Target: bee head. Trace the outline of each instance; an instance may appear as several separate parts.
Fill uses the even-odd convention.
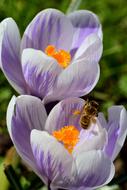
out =
[[[93,107],[97,109],[98,109],[99,105],[96,101],[92,100],[91,102],[90,100],[91,107]]]

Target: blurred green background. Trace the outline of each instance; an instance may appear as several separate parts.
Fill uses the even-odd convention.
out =
[[[96,13],[99,17],[101,21],[103,27],[104,43],[104,49],[102,58],[100,62],[101,74],[99,82],[94,90],[90,95],[93,98],[100,102],[100,109],[106,113],[108,107],[114,104],[123,104],[125,107],[127,103],[127,1],[125,0],[83,0],[79,8],[80,9],[87,9]],[[17,0],[0,0],[0,22],[7,17],[12,17],[17,23],[19,27],[22,36],[23,32],[28,24],[38,12],[46,8],[56,8],[66,13],[66,11],[70,3],[70,0]],[[0,70],[0,135],[7,135],[5,117],[6,119],[6,109],[10,99],[12,95],[16,93],[11,87],[8,83],[2,72]],[[1,152],[1,159],[4,157],[5,151]]]

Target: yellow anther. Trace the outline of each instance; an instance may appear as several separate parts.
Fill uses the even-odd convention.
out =
[[[57,131],[55,131],[53,132],[53,136],[59,141],[63,143],[64,147],[68,150],[69,153],[72,153],[73,149],[76,145],[79,139],[79,132],[76,128],[75,126],[64,126],[64,127]]]
[[[74,116],[80,115],[81,113],[81,111],[79,110],[75,110],[73,113]]]
[[[70,63],[71,61],[71,57],[70,53],[64,50],[61,50],[57,51],[55,47],[56,46],[50,45],[48,45],[45,50],[45,52],[47,55],[52,57],[56,59],[58,63],[62,68],[66,68]]]

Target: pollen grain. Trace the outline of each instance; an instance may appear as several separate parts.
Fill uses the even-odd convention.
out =
[[[58,131],[54,131],[53,134],[53,135],[58,141],[63,143],[64,147],[68,150],[69,153],[72,153],[73,150],[77,143],[78,143],[79,139],[79,132],[76,128],[75,126],[71,125],[69,126],[65,126],[59,130]]]
[[[56,46],[50,45],[48,45],[45,50],[45,52],[47,55],[52,57],[55,58],[60,66],[65,69],[69,65],[71,61],[71,57],[70,53],[64,50],[61,50],[57,51],[55,47]]]

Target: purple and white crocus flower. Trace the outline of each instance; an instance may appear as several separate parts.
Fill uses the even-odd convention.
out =
[[[60,11],[53,9],[47,9],[37,14],[37,15],[30,23],[27,27],[21,39],[18,27],[14,20],[11,18],[7,18],[0,23],[0,66],[7,79],[17,92],[21,94],[28,94],[36,96],[46,101],[59,100],[73,95],[73,97],[79,97],[89,93],[95,86],[99,78],[100,72],[98,63],[102,53],[102,34],[101,25],[97,16],[92,12],[84,10],[74,12],[66,16]]]
[[[12,98],[9,104],[7,114],[7,124],[9,133],[18,153],[22,158],[44,182],[49,187],[54,190],[59,188],[73,190],[91,190],[106,184],[113,178],[115,170],[114,167],[113,162],[124,143],[127,132],[127,112],[123,106],[112,106],[108,111],[108,121],[105,120],[103,113],[99,113],[95,123],[91,124],[90,128],[86,130],[80,127],[79,121],[80,115],[76,113],[82,110],[84,104],[84,100],[77,98],[68,98],[60,102],[53,108],[48,117],[44,106],[41,100],[37,97],[26,95],[21,95],[21,96]]]

